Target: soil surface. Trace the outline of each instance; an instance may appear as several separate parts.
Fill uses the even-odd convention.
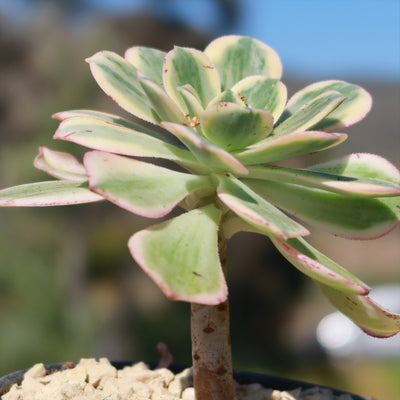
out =
[[[178,400],[195,400],[191,369],[186,369],[176,375],[166,368],[151,370],[143,362],[118,370],[105,358],[98,360],[92,359],[82,359],[75,367],[73,363],[65,363],[63,370],[49,374],[43,364],[37,364],[27,371],[20,385],[14,384],[7,393],[2,396],[0,400]],[[244,385],[235,384],[235,400],[352,400],[351,395],[334,396],[331,391],[319,388],[310,389],[303,391],[299,389],[289,392],[283,392],[262,387],[259,383]]]

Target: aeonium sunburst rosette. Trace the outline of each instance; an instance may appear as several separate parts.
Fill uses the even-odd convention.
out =
[[[231,35],[219,38],[210,43],[203,52],[190,48],[176,47],[168,53],[145,47],[131,47],[123,57],[108,51],[99,52],[87,60],[98,85],[125,110],[142,120],[158,126],[155,130],[117,116],[97,111],[79,110],[60,112],[54,117],[62,121],[53,138],[70,141],[89,148],[81,164],[74,156],[41,147],[34,166],[59,179],[51,181],[18,186],[0,191],[0,206],[41,206],[73,204],[107,200],[133,213],[150,218],[164,217],[178,205],[184,210],[180,215],[135,233],[130,239],[128,245],[134,259],[160,287],[169,298],[207,305],[215,305],[225,301],[228,293],[217,244],[239,231],[253,231],[267,236],[287,260],[312,279],[333,304],[369,334],[382,337],[390,336],[400,331],[400,316],[384,309],[368,297],[369,286],[307,243],[304,238],[310,231],[298,221],[323,228],[336,235],[358,239],[377,238],[392,230],[400,220],[400,172],[389,162],[380,156],[361,153],[349,155],[303,169],[287,168],[272,164],[287,158],[324,150],[342,143],[348,135],[339,131],[362,119],[371,108],[371,98],[363,88],[343,81],[323,81],[305,87],[287,101],[287,89],[280,80],[282,72],[280,59],[273,49],[254,38]],[[178,168],[170,167],[172,161]]]

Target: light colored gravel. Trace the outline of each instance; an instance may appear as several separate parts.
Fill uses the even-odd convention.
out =
[[[2,396],[0,400],[178,400],[195,400],[194,390],[192,386],[192,369],[186,369],[176,375],[166,368],[151,370],[143,362],[118,370],[104,357],[98,361],[91,359],[82,359],[75,367],[62,370],[48,375],[43,364],[37,364],[27,371],[20,385],[15,384],[11,387],[10,391]],[[235,400],[352,400],[351,396],[345,395],[336,397],[328,390],[315,388],[303,392],[299,389],[289,392],[283,392],[265,388],[259,384],[237,385],[235,389]]]

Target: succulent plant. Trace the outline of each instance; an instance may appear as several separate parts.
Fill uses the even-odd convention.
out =
[[[88,59],[92,74],[103,91],[129,113],[150,124],[143,124],[103,112],[83,110],[61,112],[53,116],[61,122],[53,138],[73,142],[91,149],[85,154],[81,163],[72,155],[42,147],[33,165],[59,179],[0,190],[0,206],[48,206],[95,202],[105,199],[133,213],[150,218],[164,217],[178,205],[184,210],[181,214],[133,234],[128,243],[129,250],[138,264],[156,283],[168,298],[192,303],[192,343],[197,399],[232,399],[226,271],[225,241],[238,231],[251,231],[267,236],[286,259],[315,282],[330,302],[368,333],[380,337],[388,337],[400,331],[400,316],[384,309],[367,296],[370,289],[366,284],[306,242],[303,238],[310,233],[299,221],[322,228],[336,235],[352,239],[374,239],[391,231],[400,221],[400,172],[387,160],[377,155],[362,153],[352,154],[302,169],[279,166],[275,163],[296,156],[324,150],[342,143],[348,136],[344,133],[334,133],[357,122],[367,114],[371,106],[371,96],[359,86],[342,81],[324,81],[309,85],[295,94],[287,102],[287,89],[281,81],[282,67],[277,53],[264,43],[249,37],[230,35],[213,40],[203,52],[190,48],[176,47],[168,53],[145,47],[134,47],[127,50],[124,58],[112,52],[101,51]],[[210,396],[209,387],[217,392]]]

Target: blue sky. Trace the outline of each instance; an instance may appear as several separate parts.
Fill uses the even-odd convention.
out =
[[[240,24],[234,32],[256,37],[274,47],[280,53],[286,73],[295,73],[306,77],[337,78],[356,77],[360,79],[367,78],[378,80],[395,80],[400,83],[400,0],[272,0],[242,0]],[[212,8],[207,0],[172,0],[181,14],[195,25],[207,29],[210,22],[212,23]],[[145,7],[148,1],[116,0],[91,0],[103,9],[124,10],[128,3],[133,7]]]
[[[370,79],[380,81],[395,81],[400,83],[400,0],[239,0],[241,5],[239,24],[233,32],[218,32],[222,33],[238,33],[253,36],[267,43],[276,49],[282,59],[285,73],[295,74],[307,78],[344,78]],[[208,32],[215,28],[214,10],[209,0],[165,0],[164,4],[173,4],[173,11],[195,26]],[[93,6],[104,12],[119,13],[147,7],[159,12],[155,7],[156,2],[149,0],[90,0]],[[0,11],[15,8],[24,0],[0,0]]]

